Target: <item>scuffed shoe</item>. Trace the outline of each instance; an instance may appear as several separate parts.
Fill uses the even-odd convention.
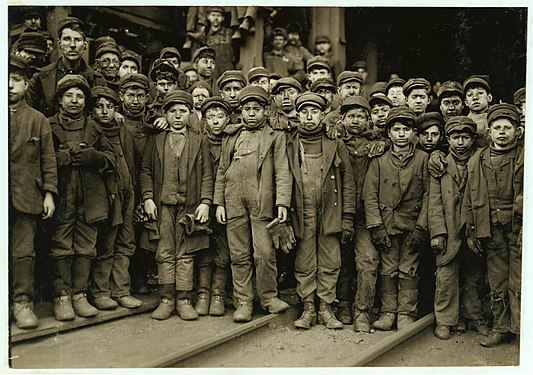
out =
[[[99,296],[101,297],[96,297],[92,299],[92,302],[95,307],[100,310],[113,310],[117,308],[118,307],[118,303],[114,300],[108,296]]]
[[[413,324],[416,320],[415,318],[408,315],[398,314],[397,321],[397,327],[398,331],[399,331]]]
[[[196,303],[195,308],[198,314],[198,315],[203,316],[208,315],[210,306],[210,295],[207,293],[199,293],[198,295],[198,299]]]
[[[500,333],[492,331],[487,337],[480,341],[480,345],[484,347],[495,347],[500,345],[504,343],[508,343],[513,341],[514,339],[514,334],[510,333],[511,332],[504,333]]]
[[[198,313],[193,307],[190,298],[185,298],[187,299],[177,299],[176,302],[176,311],[182,320],[194,320],[198,319]]]
[[[261,302],[261,307],[264,309],[269,311],[270,313],[275,314],[280,313],[286,311],[290,307],[287,303],[276,297],[273,298],[264,302]]]
[[[353,327],[355,332],[363,332],[370,333],[371,331],[371,327],[370,320],[368,314],[368,312],[366,311],[355,309],[354,314],[354,323]]]
[[[210,302],[209,315],[214,316],[221,316],[225,315],[225,312],[224,297],[219,295],[213,295]]]
[[[169,299],[164,297],[160,299],[160,303],[156,310],[155,309],[151,316],[152,319],[161,320],[165,320],[169,318],[175,311],[175,300],[173,299]]]
[[[88,302],[86,294],[84,292],[73,295],[72,300],[74,310],[76,314],[81,317],[89,318],[98,315],[98,310]]]
[[[482,320],[470,320],[467,324],[467,329],[478,332],[480,335],[484,336],[488,336],[490,332],[486,321]]]
[[[444,325],[437,325],[434,331],[435,336],[440,339],[442,340],[446,340],[450,339],[451,335],[450,334],[450,330],[448,326]]]
[[[70,321],[75,319],[76,315],[73,308],[72,303],[71,297],[67,295],[54,298],[54,311],[55,319],[59,321]]]
[[[318,323],[325,325],[329,329],[343,329],[344,326],[343,323],[337,320],[331,309],[331,306],[323,301],[320,302],[318,317]]]
[[[304,302],[304,309],[301,317],[294,322],[294,327],[301,329],[309,329],[317,323],[317,315],[315,307],[313,302]]]
[[[336,316],[339,321],[346,325],[349,325],[353,323],[353,318],[352,313],[349,302],[347,301],[340,301],[338,304],[337,312]]]
[[[130,295],[127,295],[119,297],[115,298],[115,299],[121,307],[132,309],[137,308],[143,305],[145,303],[144,302],[138,299],[133,297]]]
[[[33,304],[28,301],[22,301],[20,302],[14,302],[13,307],[13,314],[15,321],[16,327],[23,329],[29,329],[38,328],[39,322],[36,316],[33,311]]]
[[[252,318],[253,308],[253,306],[251,302],[244,302],[240,301],[233,315],[233,321],[236,322],[250,322]]]
[[[383,331],[390,331],[393,327],[395,323],[396,319],[396,314],[392,313],[382,313],[378,320],[373,323],[373,328]]]

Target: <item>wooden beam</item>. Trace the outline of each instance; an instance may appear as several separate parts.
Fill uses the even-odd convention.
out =
[[[332,44],[332,49],[339,60],[340,66],[344,68],[346,63],[346,47],[344,8],[340,7],[311,7],[311,20],[312,25],[309,40],[309,47],[310,51],[314,51],[314,42],[316,37],[320,35],[326,35],[330,37]]]
[[[165,26],[153,20],[120,11],[106,7],[95,7],[96,11],[107,14],[122,18],[132,23],[138,24],[145,27],[152,29],[161,31],[175,35],[179,35],[176,29]]]
[[[255,21],[255,33],[247,36],[245,44],[240,48],[240,63],[241,69],[246,76],[250,69],[254,67],[263,66],[263,57],[262,53],[263,49],[264,31],[264,21],[263,17],[258,15]]]

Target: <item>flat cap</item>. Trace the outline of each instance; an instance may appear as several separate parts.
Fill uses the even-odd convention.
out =
[[[386,88],[385,89],[385,93],[387,94],[390,88],[399,86],[400,88],[401,86],[403,91],[403,86],[404,86],[406,82],[404,79],[397,77],[399,78],[394,78],[387,82]]]
[[[211,7],[207,7],[207,13],[214,12],[222,13],[223,14],[225,13],[225,9],[223,7],[219,6],[209,6]]]
[[[353,69],[367,69],[367,65],[366,61],[362,60],[357,60],[359,61],[355,61],[352,66]]]
[[[78,25],[81,29],[85,29],[85,24],[79,19],[75,17],[65,17],[58,22],[57,27],[57,33],[60,38],[61,34],[61,33],[64,28],[71,27],[74,25]]]
[[[419,133],[427,129],[432,126],[437,126],[442,133],[444,123],[444,119],[440,113],[434,112],[426,112],[416,118],[416,123],[417,129]]]
[[[270,79],[274,79],[278,80],[282,78],[280,74],[276,72],[271,72],[270,75]]]
[[[344,83],[355,81],[361,84],[363,80],[363,76],[360,73],[352,71],[343,71],[338,75],[337,80],[337,85],[338,87]]]
[[[310,91],[316,93],[319,89],[324,88],[330,89],[330,90],[334,92],[336,91],[336,87],[334,82],[332,78],[326,77],[318,79],[312,83],[310,87]]]
[[[193,62],[195,62],[200,59],[205,57],[206,58],[216,59],[216,51],[212,48],[207,46],[203,46],[205,47],[198,48],[194,53],[191,60]]]
[[[365,109],[368,113],[370,116],[371,109],[369,105],[369,103],[364,97],[360,96],[351,96],[345,99],[340,108],[340,112],[342,116],[343,115],[348,111],[353,108],[361,108]]]
[[[236,81],[241,82],[244,86],[247,84],[246,79],[242,71],[238,70],[227,70],[222,73],[222,74],[217,80],[217,85],[219,89],[223,89],[221,88],[227,83],[232,81]]]
[[[16,43],[17,49],[20,50],[25,50],[33,52],[42,54],[46,53],[47,49],[47,45],[46,38],[39,32],[23,32],[20,36]]]
[[[158,59],[153,62],[153,67],[150,73],[150,77],[153,82],[156,82],[161,74],[166,75],[168,74],[174,77],[174,80],[177,81],[179,74],[178,70],[170,63],[164,60]]]
[[[262,104],[262,105],[267,106],[269,101],[269,96],[267,92],[260,86],[256,85],[251,85],[243,88],[240,92],[238,96],[239,104],[242,105],[247,102],[251,100],[255,100]]]
[[[86,79],[82,75],[74,74],[67,74],[57,82],[55,96],[56,98],[60,98],[66,90],[75,87],[80,88],[85,94],[88,100],[91,96],[91,92],[90,87]]]
[[[459,82],[455,81],[447,81],[443,83],[442,83],[439,88],[437,94],[437,96],[438,100],[439,100],[446,96],[447,97],[454,95],[456,95],[462,98],[463,96],[463,91],[462,86]]]
[[[109,36],[100,36],[94,40],[94,49],[97,50],[102,44],[106,43],[110,43],[117,44],[115,39],[113,37]]]
[[[139,73],[130,73],[132,74],[127,74],[122,77],[119,81],[119,90],[125,89],[131,87],[135,87],[147,90],[149,90],[149,82],[148,78],[144,75]]]
[[[247,77],[248,83],[252,82],[252,81],[257,78],[264,77],[270,78],[270,71],[264,67],[260,66],[261,67],[255,67],[251,69],[248,73]]]
[[[517,105],[521,102],[519,101],[525,100],[526,96],[526,88],[524,87],[520,88],[513,94],[513,101],[515,105]]]
[[[412,90],[417,89],[422,89],[427,90],[428,94],[431,87],[429,81],[428,81],[424,78],[411,78],[404,84],[403,89],[403,94],[407,97]]]
[[[302,87],[300,83],[295,79],[291,77],[286,77],[282,78],[277,81],[272,89],[272,94],[277,94],[282,88],[291,87],[295,88],[296,89],[300,92],[302,91]]]
[[[372,95],[375,93],[382,92],[380,93],[386,94],[386,90],[387,82],[379,81],[372,85],[370,92],[370,95]]]
[[[389,111],[385,128],[387,129],[391,127],[395,122],[399,121],[414,128],[415,128],[416,116],[413,110],[405,106],[399,107],[394,107]]]
[[[188,93],[184,91],[180,90],[174,90],[167,94],[164,99],[162,107],[163,110],[166,111],[174,104],[183,104],[189,107],[191,111],[193,107],[193,101],[192,96]]]
[[[135,62],[137,64],[139,72],[141,69],[141,56],[135,52],[131,50],[125,50],[124,52],[123,50],[121,57],[123,62],[125,60],[130,60]]]
[[[211,108],[222,108],[226,113],[227,114],[231,113],[231,107],[229,103],[220,96],[214,96],[209,98],[208,98],[202,103],[201,110],[201,111],[204,115],[208,109]]]
[[[393,106],[392,101],[382,92],[378,91],[370,95],[369,104],[371,108],[375,105],[379,103],[387,105],[391,107]]]
[[[307,61],[307,66],[306,70],[308,74],[312,69],[326,69],[331,72],[331,68],[329,59],[325,57],[319,55],[312,58]]]
[[[182,58],[180,53],[178,49],[170,46],[171,47],[164,47],[160,52],[160,53],[159,57],[164,59],[165,55],[170,55],[177,56],[181,63]]]
[[[46,30],[40,30],[39,33],[42,34],[43,37],[48,40],[51,39],[53,40],[53,38],[50,32]]]
[[[201,80],[198,80],[192,84],[188,90],[190,94],[197,88],[202,88],[206,89],[209,93],[210,97],[212,94],[212,89],[210,84],[205,81]]]
[[[463,82],[463,94],[467,94],[466,93],[468,89],[473,87],[480,86],[484,88],[489,92],[491,91],[491,83],[490,79],[488,75],[473,75],[469,77]]]
[[[180,65],[180,69],[185,73],[188,71],[197,71],[197,70],[192,63],[188,62],[187,62]]]
[[[277,27],[272,30],[272,38],[274,38],[276,36],[283,36],[286,40],[288,37],[288,35],[286,29],[279,27]]]
[[[26,60],[22,57],[11,54],[9,56],[9,67],[10,71],[12,69],[18,71],[22,71],[26,77],[30,75],[30,69],[28,64]]]
[[[326,43],[330,43],[331,45],[331,41],[329,37],[325,35],[320,35],[315,38],[315,44]]]
[[[115,91],[108,87],[100,86],[94,86],[91,90],[91,96],[94,100],[100,97],[103,97],[112,100],[116,105],[119,101],[119,98]]]
[[[299,111],[305,106],[310,105],[318,108],[323,111],[326,105],[326,101],[324,97],[320,95],[314,93],[308,92],[304,92],[306,93],[301,94],[296,98],[295,105],[296,110]]]
[[[102,55],[106,53],[112,53],[118,56],[119,60],[120,59],[122,58],[122,54],[119,49],[117,44],[112,42],[106,42],[101,44],[98,48],[95,53],[95,58],[99,58]]]
[[[491,122],[499,118],[506,118],[510,120],[517,127],[520,123],[520,115],[517,110],[515,106],[507,103],[500,103],[502,104],[497,104],[490,107],[487,114],[487,121],[490,127]]]
[[[471,118],[467,116],[454,116],[449,118],[445,125],[445,132],[447,136],[452,132],[460,132],[465,130],[469,132],[473,135],[475,135],[477,130],[477,126],[475,122]]]

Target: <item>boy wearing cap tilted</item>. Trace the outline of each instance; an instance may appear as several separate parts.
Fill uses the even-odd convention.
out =
[[[412,78],[407,81],[403,87],[403,93],[406,98],[406,103],[409,108],[413,110],[416,116],[422,115],[426,110],[428,106],[431,101],[431,85],[426,79],[422,78]]]
[[[106,225],[102,227],[98,235],[97,248],[97,258],[93,261],[91,272],[93,283],[91,289],[92,302],[99,309],[107,310],[114,309],[119,305],[128,308],[137,308],[144,303],[130,295],[130,278],[129,271],[130,257],[135,253],[135,240],[133,222],[133,216],[135,205],[132,179],[124,153],[125,129],[116,122],[115,115],[119,100],[118,96],[110,87],[95,86],[91,91],[93,103],[93,118],[101,127],[103,133],[107,138],[112,146],[116,157],[115,173],[107,175],[106,181],[110,198],[110,212]]]
[[[462,85],[458,82],[454,81],[445,81],[439,88],[437,94],[439,108],[443,116],[445,121],[454,116],[458,116],[462,115],[463,110],[464,106]]]
[[[378,91],[371,93],[369,101],[369,105],[371,109],[370,113],[373,126],[374,130],[377,134],[382,134],[384,131],[388,116],[389,112],[393,106],[392,101],[383,93]]]
[[[416,122],[418,138],[417,147],[430,154],[434,151],[441,150],[444,138],[444,133],[443,129],[444,121],[443,117],[438,112],[428,112],[417,117]]]
[[[430,181],[428,224],[431,245],[436,255],[436,287],[434,305],[436,321],[435,336],[441,339],[450,339],[450,329],[464,329],[463,325],[484,335],[488,335],[488,328],[482,317],[482,296],[479,291],[483,290],[484,276],[482,259],[476,256],[467,246],[461,222],[461,206],[467,179],[467,168],[466,164],[475,151],[474,146],[476,134],[476,124],[469,118],[465,116],[453,116],[446,123],[446,135],[448,139],[450,153],[445,157],[446,165],[446,170],[443,176],[438,179],[431,176]]]
[[[306,72],[307,70],[307,77],[311,84],[318,79],[325,78],[331,78],[331,69],[329,60],[327,58],[320,56],[316,56],[311,58],[307,61]]]
[[[135,52],[130,50],[126,50],[122,52],[121,58],[122,58],[120,67],[117,74],[120,79],[127,74],[139,73],[141,69],[141,56]]]
[[[9,59],[9,168],[9,253],[13,315],[17,327],[26,329],[38,327],[38,320],[33,312],[35,252],[34,243],[39,219],[49,220],[55,212],[54,196],[57,192],[57,169],[49,121],[39,112],[32,108],[26,103],[25,98],[30,71],[26,61],[20,57],[11,55]]]
[[[315,296],[319,299],[318,321],[330,329],[342,329],[343,325],[331,311],[331,305],[335,299],[335,289],[341,265],[340,243],[345,244],[351,240],[353,233],[353,222],[355,215],[355,188],[353,184],[354,177],[346,148],[341,140],[332,140],[325,135],[322,122],[325,103],[324,98],[314,93],[304,93],[297,98],[296,106],[300,120],[297,132],[289,139],[287,147],[290,169],[294,180],[293,187],[291,216],[296,235],[301,241],[296,251],[295,270],[298,295],[304,303],[303,315],[293,323],[296,328],[308,329],[316,323],[317,317],[315,305]]]
[[[472,118],[477,125],[477,137],[476,142],[479,147],[485,147],[489,145],[490,141],[488,133],[488,128],[487,115],[490,104],[493,99],[491,92],[491,83],[488,75],[472,75],[463,82],[463,89],[465,104],[469,110],[468,117]]]
[[[60,107],[60,112],[49,119],[52,131],[58,169],[58,205],[49,230],[51,235],[50,256],[52,260],[52,270],[54,289],[54,311],[56,319],[61,321],[72,320],[77,316],[90,317],[98,315],[98,310],[87,302],[86,293],[92,259],[96,256],[97,227],[98,223],[108,218],[108,196],[104,182],[105,176],[113,170],[116,160],[112,146],[104,135],[100,126],[92,119],[85,116],[84,111],[91,99],[90,87],[82,75],[66,75],[58,83],[56,90],[56,97]]]
[[[323,112],[326,115],[334,109],[333,107],[334,97],[335,99],[336,87],[334,81],[330,78],[320,78],[313,82],[310,87],[310,91],[319,95],[320,95],[326,99],[326,106]]]
[[[221,75],[217,81],[217,85],[219,88],[220,96],[230,104],[231,108],[230,123],[235,124],[241,122],[241,115],[239,105],[238,96],[240,92],[246,85],[246,79],[243,73],[239,70],[227,70]]]
[[[174,47],[164,47],[160,52],[159,57],[161,60],[171,64],[178,71],[177,82],[177,89],[185,90],[189,88],[191,84],[188,79],[187,75],[183,72],[180,69],[182,58],[180,53],[178,49]]]
[[[168,319],[175,311],[184,320],[194,320],[198,318],[198,314],[191,304],[191,292],[193,288],[193,274],[194,252],[208,247],[207,235],[201,233],[191,236],[185,234],[184,226],[180,222],[188,215],[192,215],[195,223],[204,224],[209,220],[209,208],[212,200],[213,188],[212,172],[208,144],[197,129],[190,126],[189,119],[193,104],[191,95],[180,90],[176,90],[166,96],[162,106],[170,129],[149,138],[143,156],[140,174],[141,191],[145,212],[150,220],[157,220],[160,237],[157,245],[156,258],[158,269],[159,294],[161,299],[158,307],[152,314],[152,319],[163,320]]]
[[[276,106],[276,110],[270,117],[270,124],[273,130],[282,130],[288,133],[293,133],[297,128],[299,122],[299,118],[296,112],[295,105],[295,100],[302,91],[302,87],[296,79],[288,77],[279,79],[272,89],[272,93]]]
[[[405,96],[403,92],[403,87],[406,82],[402,78],[396,77],[398,78],[393,78],[388,82],[386,86],[385,93],[391,101],[393,107],[406,106],[406,100]]]
[[[504,103],[491,106],[486,117],[489,125],[490,146],[477,151],[468,162],[467,167],[468,178],[462,205],[461,214],[466,226],[467,246],[479,256],[483,256],[486,261],[491,300],[491,309],[494,321],[491,333],[479,343],[483,346],[492,347],[511,340],[520,332],[520,314],[522,251],[520,247],[523,210],[523,189],[524,151],[518,140],[521,131],[519,114],[513,105]]]
[[[270,74],[269,70],[263,67],[254,67],[248,72],[247,79],[249,85],[258,85],[262,87],[269,94],[271,89],[270,80]]]
[[[254,291],[252,280],[254,263],[257,292],[262,306],[273,314],[285,311],[289,306],[278,298],[277,283],[276,255],[271,237],[266,226],[276,216],[283,223],[286,219],[291,196],[292,180],[288,166],[285,136],[283,132],[272,130],[265,115],[268,104],[268,94],[259,86],[247,86],[240,93],[239,102],[242,107],[243,125],[236,133],[228,137],[223,141],[221,157],[216,179],[214,201],[217,221],[222,224],[226,224],[230,254],[236,310],[232,319],[237,322],[246,322],[252,319]]]
[[[391,330],[397,320],[397,328],[401,329],[413,323],[417,316],[418,292],[418,266],[420,245],[424,243],[426,237],[429,183],[427,168],[428,155],[414,146],[416,133],[415,122],[415,114],[410,108],[396,107],[389,112],[386,127],[392,146],[384,154],[372,160],[365,179],[363,191],[365,208],[366,224],[371,233],[373,241],[381,256],[380,275],[380,290],[382,305],[380,318],[373,324],[374,328],[381,330]]]
[[[216,83],[216,79],[214,74],[216,67],[216,60],[217,56],[216,51],[211,47],[205,46],[197,49],[194,53],[191,59],[193,66],[196,70],[198,74],[198,80],[206,81],[211,87],[213,95],[219,95],[218,87]]]

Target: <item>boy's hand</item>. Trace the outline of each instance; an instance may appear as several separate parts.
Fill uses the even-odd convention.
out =
[[[56,159],[58,167],[59,166],[68,166],[72,164],[72,162],[70,154],[69,149],[60,147],[58,151],[55,152]]]
[[[164,117],[160,117],[154,120],[154,128],[160,130],[165,130],[169,128],[169,124],[166,118]]]
[[[200,223],[204,223],[208,221],[209,217],[209,205],[202,203],[196,208],[195,212],[196,218]]]
[[[406,251],[408,254],[413,254],[417,252],[420,245],[426,241],[426,234],[425,230],[417,226],[416,226],[414,230],[408,235],[402,247],[402,251]]]
[[[439,235],[431,239],[431,246],[435,254],[444,254],[446,251],[447,244],[447,240],[446,235]]]
[[[146,199],[144,202],[144,208],[145,212],[150,220],[157,220],[157,207],[152,199]]]
[[[117,112],[116,111],[114,117],[117,123],[117,124],[122,125],[123,125],[124,121],[124,117],[121,113]]]
[[[52,217],[54,212],[55,212],[55,205],[52,193],[47,191],[45,194],[43,201],[43,215],[42,219],[44,220],[48,219]]]
[[[386,144],[384,141],[379,140],[375,141],[374,141],[369,144],[369,148],[368,157],[371,158],[379,156],[383,154],[385,150]]]
[[[282,206],[278,206],[278,216],[276,216],[280,219],[280,223],[286,222],[288,214],[287,208]]]
[[[226,224],[226,212],[225,207],[221,206],[217,206],[215,214],[216,218],[218,223],[222,224]]]
[[[480,241],[477,237],[476,233],[475,228],[474,228],[467,224],[466,228],[467,246],[473,251],[476,256],[481,257],[483,253],[483,248]]]
[[[82,166],[96,166],[100,167],[105,163],[104,158],[97,150],[92,147],[86,147],[78,149],[71,151],[71,155],[72,165],[77,167]]]
[[[391,241],[387,234],[386,230],[382,224],[378,226],[370,229],[370,231],[372,236],[372,240],[377,249],[381,252],[387,253],[391,245]]]
[[[447,163],[445,159],[445,154],[441,151],[437,150],[432,152],[429,159],[428,164],[428,170],[431,175],[435,178],[439,179],[444,174],[446,169]]]

